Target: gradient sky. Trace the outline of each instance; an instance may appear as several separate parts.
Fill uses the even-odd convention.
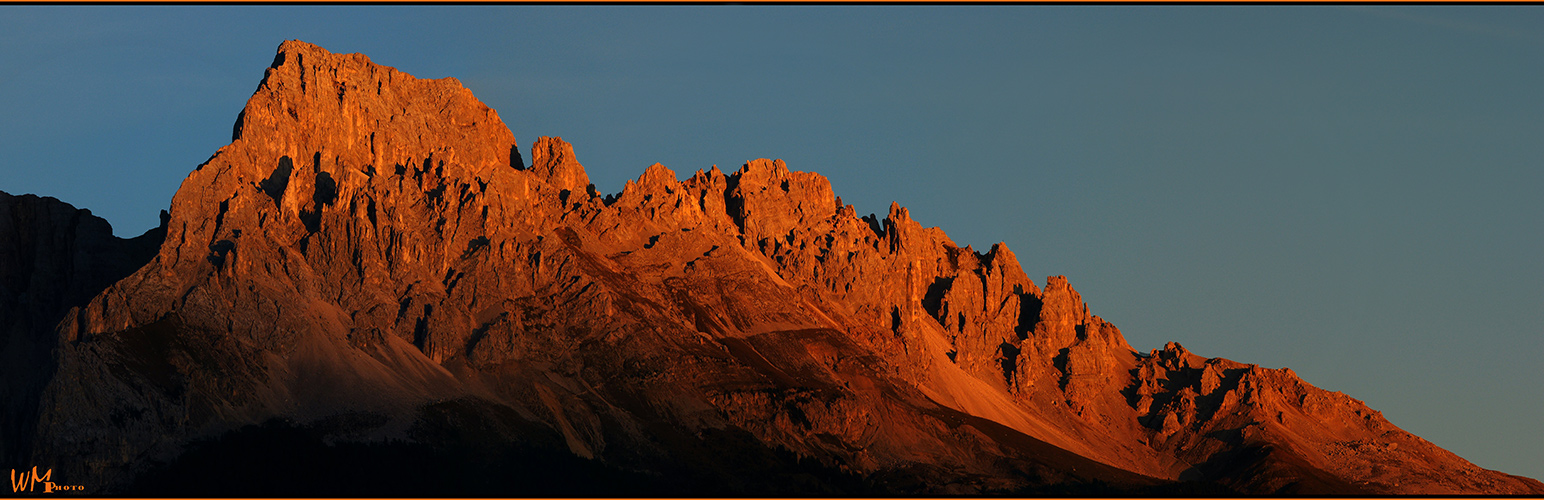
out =
[[[134,236],[154,225],[184,176],[230,139],[231,125],[284,39],[303,39],[336,52],[359,52],[420,77],[455,76],[498,112],[526,148],[541,134],[566,138],[601,192],[613,193],[656,161],[684,176],[716,164],[727,171],[757,157],[783,158],[792,169],[823,173],[846,203],[880,215],[897,200],[924,226],[940,226],[962,246],[1008,242],[1032,278],[1066,274],[1095,312],[1118,326],[1140,352],[1177,341],[1199,354],[1294,370],[1310,383],[1364,400],[1392,422],[1487,468],[1544,479],[1544,124],[1544,7],[1241,6],[595,7],[280,7],[2,7],[0,21],[0,191],[51,195],[107,218],[120,236]]]

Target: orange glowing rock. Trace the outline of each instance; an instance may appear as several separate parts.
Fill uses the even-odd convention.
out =
[[[57,368],[40,394],[29,456],[54,459],[61,476],[92,477],[106,485],[130,486],[158,460],[173,462],[187,444],[267,422],[292,422],[333,442],[397,440],[453,449],[555,450],[601,478],[641,478],[639,494],[904,494],[1065,493],[1544,494],[1540,482],[1482,469],[1393,426],[1357,400],[1309,386],[1292,373],[1190,354],[1176,344],[1144,355],[1131,349],[1117,328],[1092,313],[1064,276],[1036,286],[1004,243],[981,253],[917,222],[897,204],[882,218],[860,217],[815,173],[793,171],[780,160],[754,160],[727,174],[716,167],[685,177],[656,163],[614,197],[596,194],[572,146],[555,137],[535,140],[527,166],[504,122],[454,79],[420,80],[357,54],[341,55],[289,40],[238,119],[233,141],[188,176],[175,196],[159,253],[58,321]],[[28,243],[31,239],[0,239],[0,255]],[[455,494],[456,490],[394,490],[404,494]],[[402,479],[383,472],[372,485]],[[553,478],[525,477],[525,488]]]

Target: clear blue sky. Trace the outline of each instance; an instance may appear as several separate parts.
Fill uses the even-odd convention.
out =
[[[1487,468],[1544,478],[1544,177],[1544,7],[1142,6],[896,7],[1,7],[0,15],[0,191],[52,195],[108,218],[122,237],[150,228],[187,172],[228,141],[233,121],[283,39],[304,39],[337,52],[358,52],[421,77],[456,76],[504,118],[524,147],[543,134],[569,139],[600,191],[613,192],[657,161],[684,175],[716,163],[728,171],[756,157],[782,158],[793,168],[828,175],[836,192],[863,213],[884,211],[893,199],[910,208],[914,218],[978,249],[1006,240],[1037,284],[1048,274],[1066,274],[1097,313],[1119,326],[1139,351],[1177,340],[1199,354],[1293,369],[1311,383],[1364,400],[1396,424]]]

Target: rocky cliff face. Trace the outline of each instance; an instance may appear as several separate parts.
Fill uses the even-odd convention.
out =
[[[420,80],[355,54],[339,55],[295,40],[286,42],[236,123],[233,140],[187,177],[176,195],[154,255],[98,245],[75,258],[93,270],[10,330],[5,355],[27,369],[7,372],[8,407],[33,416],[14,432],[30,438],[5,453],[100,483],[103,492],[325,494],[328,490],[275,490],[271,477],[302,455],[358,461],[353,468],[327,468],[337,493],[486,493],[835,494],[1244,492],[1249,493],[1544,493],[1539,482],[1484,470],[1396,428],[1356,400],[1309,386],[1287,371],[1199,357],[1176,346],[1139,354],[1058,275],[1037,287],[1004,243],[981,253],[913,220],[895,204],[884,218],[858,217],[818,174],[792,171],[780,161],[755,160],[728,174],[715,167],[685,178],[656,163],[614,196],[596,194],[571,145],[547,136],[534,141],[528,166],[504,123],[454,79]],[[37,215],[11,223],[44,236],[15,239],[18,249],[72,230],[59,217]],[[0,259],[5,275],[61,266],[27,257]],[[414,483],[424,470],[441,470],[444,482]],[[179,474],[213,479],[202,490]],[[223,459],[246,465],[208,469]]]

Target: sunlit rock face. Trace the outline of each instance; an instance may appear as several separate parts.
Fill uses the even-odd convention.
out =
[[[684,177],[657,163],[613,196],[596,193],[571,145],[555,137],[537,138],[525,156],[501,119],[454,79],[421,80],[369,59],[286,41],[234,127],[233,140],[186,178],[162,228],[138,240],[117,240],[62,203],[41,209],[0,198],[0,246],[6,360],[7,417],[5,457],[21,466],[40,465],[109,493],[297,495],[670,495],[1388,493],[1544,493],[1539,482],[1481,469],[1390,424],[1359,401],[1307,385],[1290,372],[1190,354],[1178,345],[1144,354],[1130,348],[1116,327],[1093,314],[1064,276],[1036,285],[1004,243],[981,253],[915,221],[896,204],[884,217],[859,217],[819,174],[793,171],[780,160],[754,160],[729,173],[715,167]],[[299,469],[312,478],[280,482],[271,479]]]

